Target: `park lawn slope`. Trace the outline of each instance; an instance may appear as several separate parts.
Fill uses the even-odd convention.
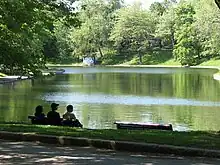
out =
[[[208,132],[194,131],[190,132],[164,131],[151,130],[147,131],[133,130],[122,130],[104,129],[100,130],[98,129],[94,130],[86,129],[80,129],[68,127],[54,126],[50,126],[22,124],[0,124],[0,131],[16,132],[27,133],[31,133],[47,135],[67,136],[74,137],[79,137],[95,139],[112,140],[124,141],[137,142],[150,143],[163,144],[179,146],[190,147],[194,147],[206,149],[211,149],[220,150],[220,132]]]
[[[199,65],[201,66],[216,66],[220,67],[220,59],[211,59],[209,60],[204,62]]]
[[[153,56],[148,55],[150,54],[145,54],[143,57],[143,61],[141,65],[145,65],[146,67],[149,65],[155,65],[162,66],[160,65],[169,66],[181,66],[180,62],[176,61],[170,54],[168,51],[166,54],[159,52]],[[100,65],[102,66],[112,66],[117,65],[115,66],[122,65],[131,66],[131,68],[134,64],[135,66],[140,65],[139,62],[139,58],[136,56],[134,56],[131,60],[125,61],[119,61],[115,60],[115,62],[111,63],[106,63],[105,60],[103,62],[105,63]],[[196,65],[199,66],[207,66],[214,67],[212,66],[220,67],[220,60],[218,59],[211,59]],[[47,66],[50,67],[76,67],[83,66],[83,63],[62,64],[56,64],[48,63]]]

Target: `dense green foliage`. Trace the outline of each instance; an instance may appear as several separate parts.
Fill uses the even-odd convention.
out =
[[[103,64],[112,64],[128,62],[133,59],[139,59],[139,63],[148,64],[148,60],[143,60],[143,56],[146,54],[153,57],[157,50],[169,50],[173,51],[173,57],[183,65],[195,65],[213,58],[219,58],[220,46],[220,11],[217,6],[218,1],[208,0],[182,0],[178,2],[174,0],[165,0],[162,2],[156,2],[151,5],[149,9],[143,9],[139,3],[130,6],[126,6],[121,0],[79,0],[76,4],[75,0],[60,1],[50,0],[21,0],[17,1],[3,0],[0,3],[0,52],[1,70],[6,73],[13,73],[26,74],[31,73],[38,74],[47,62],[63,63],[74,62],[74,58],[78,63],[84,56],[90,56],[95,57],[101,60]]]
[[[45,63],[46,57],[47,55],[51,55],[52,49],[58,49],[59,54],[59,42],[57,45],[56,40],[55,22],[62,22],[63,26],[72,25],[78,24],[77,20],[68,5],[69,5],[73,2],[66,4],[63,2],[50,1],[28,0],[22,0],[16,1],[4,0],[0,2],[0,54],[1,68],[4,72],[26,74],[30,72],[35,74],[39,73],[39,68],[43,68]],[[54,42],[51,45],[50,42]]]
[[[165,0],[162,2],[156,2],[151,5],[149,10],[143,9],[139,3],[130,6],[126,6],[121,2],[116,0],[107,2],[103,0],[91,0],[89,1],[82,1],[85,7],[80,10],[79,19],[83,22],[81,27],[77,28],[78,29],[73,28],[71,36],[73,42],[74,56],[81,58],[85,56],[94,56],[101,59],[103,64],[115,64],[119,63],[140,64],[154,64],[151,59],[159,59],[154,55],[165,51],[172,52],[173,55],[166,58],[168,60],[173,58],[183,65],[196,65],[213,58],[219,58],[219,27],[220,12],[216,4],[211,0],[207,2],[203,0],[196,1],[194,0],[182,0],[178,3],[174,0]],[[117,7],[111,7],[117,2]],[[159,55],[164,59],[162,54]]]
[[[175,37],[176,43],[174,47],[174,54],[176,59],[180,61],[180,63],[184,65],[189,64],[187,65],[192,65],[194,64],[194,60],[199,53],[197,47],[198,41],[196,40],[196,36],[192,25],[194,20],[193,16],[195,13],[194,9],[192,5],[186,3],[182,3],[175,9],[175,13],[174,13],[176,17],[175,20]]]
[[[140,131],[118,130],[95,130],[79,129],[67,127],[45,126],[41,126],[22,124],[0,124],[0,131],[4,131],[19,132],[51,135],[81,137],[97,139],[116,140],[127,141],[142,142],[162,144],[193,147],[213,149],[220,149],[220,142],[219,140],[220,134],[216,132],[201,132],[197,131],[193,132],[159,131],[154,130],[144,131]]]

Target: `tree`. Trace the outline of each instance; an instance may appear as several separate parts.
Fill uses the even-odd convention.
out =
[[[175,4],[177,4],[177,0],[164,0],[162,3],[166,10],[173,6]]]
[[[39,73],[40,69],[44,67],[45,61],[43,50],[44,42],[48,37],[52,35],[54,26],[53,25],[54,21],[62,18],[66,24],[76,24],[76,20],[70,10],[66,10],[68,7],[62,2],[49,1],[45,0],[44,1],[34,0],[24,0],[14,1],[4,0],[0,2],[0,51],[1,69],[8,71],[12,74],[16,72],[20,74],[28,74],[30,71],[34,73]]]
[[[162,5],[164,4],[159,2],[155,2],[151,4],[150,9],[151,12],[154,13],[159,16],[162,16],[166,9],[164,5]]]
[[[74,45],[75,51],[75,55],[79,56],[78,57],[87,55],[88,56],[93,56],[98,52],[101,57],[105,55],[104,54],[102,50],[103,48],[108,47],[109,43],[109,40],[108,40],[112,26],[113,26],[113,22],[115,18],[113,14],[119,7],[120,9],[120,1],[116,0],[112,0],[107,3],[103,0],[84,0],[82,6],[84,6],[80,12],[79,16],[82,23],[81,27],[73,29],[72,34],[72,38]]]
[[[23,0],[21,1],[1,1],[0,4],[1,17],[0,26],[0,47],[1,51],[0,56],[3,69],[8,69],[12,72],[19,69],[21,73],[26,72],[26,69],[30,69],[35,73],[36,67],[41,65],[43,61],[43,57],[41,52],[42,48],[42,43],[40,39],[41,34],[46,34],[47,32],[45,26],[47,26],[47,22],[43,22],[45,17],[41,19],[42,14],[41,10],[35,10],[35,8],[41,9],[45,7],[42,4],[35,1],[28,1]],[[40,32],[37,30],[42,29]]]
[[[114,44],[119,52],[125,52],[129,51],[134,52],[138,52],[146,50],[149,47],[148,40],[149,39],[151,38],[155,31],[155,28],[156,22],[152,16],[149,12],[145,11],[138,6],[133,6],[129,7],[120,9],[118,13],[117,14],[117,20],[111,34],[110,39],[116,44]]]
[[[194,28],[192,25],[188,25],[186,24],[182,26],[181,30],[177,31],[176,34],[176,41],[177,43],[174,48],[174,55],[177,60],[183,65],[195,65],[199,62],[197,62],[197,58],[199,57],[199,44],[195,33]]]
[[[169,45],[171,45],[171,48],[173,48],[175,43],[174,37],[175,29],[174,24],[175,26],[175,16],[174,7],[170,7],[167,11],[163,13],[163,14],[159,19],[159,23],[157,25],[156,34],[157,36],[162,38],[163,40],[164,45],[168,45],[170,47]]]
[[[195,20],[196,18],[195,26],[198,32],[198,36],[202,45],[201,58],[209,59],[213,57],[219,57],[220,55],[220,32],[219,34],[220,28],[220,12],[219,10],[212,0],[204,1],[205,0],[200,0],[200,1],[199,5],[196,5],[196,11]]]
[[[194,7],[190,4],[186,2],[182,2],[175,10],[176,19],[175,20],[175,37],[176,43],[174,49],[174,55],[177,60],[183,65],[195,65],[196,63],[195,58],[197,58],[199,54],[198,49],[199,51],[199,44],[198,42],[193,24],[194,20],[194,16],[195,12]]]

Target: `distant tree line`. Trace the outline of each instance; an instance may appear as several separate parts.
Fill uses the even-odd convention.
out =
[[[44,68],[47,62],[52,62],[56,63],[65,62],[80,62],[83,56],[93,56],[101,60],[103,64],[114,63],[119,63],[123,61],[130,60],[135,57],[139,57],[139,62],[142,63],[142,58],[148,51],[165,50],[170,50],[174,59],[178,61],[183,65],[196,65],[207,60],[220,57],[220,11],[218,8],[219,0],[181,0],[178,2],[175,0],[165,0],[162,2],[154,2],[149,9],[144,9],[139,2],[127,7],[121,0],[80,0],[75,2],[74,0],[59,1],[53,0],[21,0],[17,1],[3,0],[0,3],[0,69],[6,72],[12,73],[17,72],[21,74],[27,74],[30,72],[36,74],[40,73],[40,69]],[[154,56],[153,52],[148,56]]]

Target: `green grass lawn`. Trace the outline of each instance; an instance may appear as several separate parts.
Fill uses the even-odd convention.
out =
[[[174,59],[170,59],[166,61],[159,64],[160,65],[168,65],[175,66],[173,65],[177,66],[177,65],[181,66],[180,62],[174,60]]]
[[[202,66],[219,66],[220,68],[220,59],[211,59],[207,61],[200,64]]]
[[[172,56],[172,53],[169,51],[155,51],[150,53],[148,53],[143,55],[142,60],[143,60],[142,65],[158,65],[177,66],[181,66],[180,62],[176,61]],[[121,65],[119,64],[126,65],[139,65],[139,60],[138,56],[134,56],[131,60],[125,61],[121,63],[121,61],[116,62],[113,64],[110,65]],[[199,66],[219,66],[220,68],[220,59],[211,59],[209,60],[204,62],[198,65]],[[48,67],[53,66],[60,66],[64,67],[73,66],[83,66],[83,63],[64,64],[49,64],[49,62],[47,65]]]
[[[173,63],[178,64],[178,62],[174,62],[174,59],[173,61],[172,58],[172,51],[168,50],[159,50],[155,51],[150,51],[143,54],[142,55],[142,65],[156,65],[160,64],[158,65],[164,64],[168,62],[168,63]],[[126,61],[124,64],[136,65],[139,64],[139,59],[138,55],[135,55],[130,61]],[[172,60],[172,62],[170,61]]]
[[[54,126],[29,125],[27,124],[0,124],[0,131],[20,132],[25,133],[31,133],[51,135],[79,137],[98,139],[113,140],[125,141],[142,142],[151,143],[164,144],[180,146],[198,147],[201,148],[217,149],[220,150],[220,132],[205,132],[195,131],[189,132],[165,131],[151,130],[147,131],[133,130],[116,130],[110,129],[98,130],[80,129],[68,127]]]
[[[83,63],[79,63],[65,64],[57,64],[47,63],[46,66],[51,67],[65,67],[78,66],[83,66]]]
[[[158,65],[177,66],[181,66],[180,62],[176,61],[173,57],[172,50],[167,50],[164,49],[160,50],[153,50],[142,53],[142,65]],[[128,54],[130,53],[128,53],[126,59],[123,55],[119,56],[114,54],[107,56],[106,54],[105,58],[102,59],[104,65],[139,65],[139,57],[137,53]],[[220,68],[220,59],[210,59],[210,60],[203,62],[197,66],[219,66]],[[83,63],[79,63],[59,64],[49,64],[48,62],[47,66],[71,66],[83,66]]]

